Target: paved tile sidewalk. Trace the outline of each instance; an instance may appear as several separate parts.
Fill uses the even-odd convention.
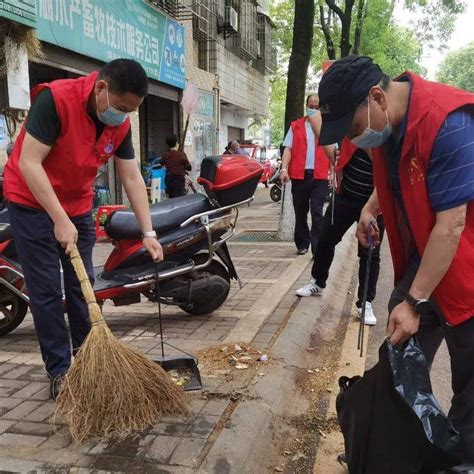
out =
[[[26,472],[49,469],[54,473],[70,467],[85,469],[77,472],[105,471],[128,472],[190,472],[198,466],[217,436],[233,403],[230,391],[239,387],[230,385],[221,377],[205,377],[204,392],[194,394],[191,413],[188,417],[165,417],[153,428],[120,442],[108,443],[89,442],[74,446],[66,428],[59,421],[54,429],[50,423],[54,405],[48,398],[49,385],[43,367],[31,317],[29,315],[20,327],[9,335],[0,338],[0,471],[5,472]],[[164,307],[164,322],[165,336],[170,343],[187,351],[194,351],[219,344],[227,338],[239,323],[252,315],[252,308],[277,285],[281,284],[282,275],[297,260],[305,266],[309,265],[309,257],[296,257],[293,245],[288,243],[264,244],[262,243],[230,243],[230,251],[244,285],[242,289],[234,282],[228,299],[220,310],[209,316],[191,316],[174,307]],[[124,307],[115,307],[107,303],[104,307],[104,314],[114,334],[151,356],[160,354],[158,321],[156,303],[144,302]],[[294,291],[308,276],[307,269],[282,299],[275,302],[276,308],[259,327],[254,328],[253,345],[263,349],[272,341],[296,301]],[[259,228],[263,220],[276,229],[279,205],[269,203],[268,191],[260,190],[255,204],[241,213],[245,228]],[[108,251],[104,245],[96,251],[95,261],[100,264]]]

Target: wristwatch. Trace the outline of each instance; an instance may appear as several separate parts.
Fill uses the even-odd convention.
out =
[[[151,231],[147,231],[142,233],[142,239],[152,237],[156,238],[157,236],[156,232],[153,230]]]
[[[432,306],[429,300],[427,299],[418,299],[407,293],[405,297],[405,301],[407,301],[413,308],[417,314],[421,315],[425,315],[431,313],[433,310]]]

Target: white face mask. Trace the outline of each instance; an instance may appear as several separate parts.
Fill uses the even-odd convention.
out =
[[[392,125],[390,122],[387,110],[385,112],[387,119],[387,123],[382,131],[376,131],[370,128],[370,100],[369,98],[368,107],[368,124],[366,128],[362,134],[351,139],[351,142],[359,148],[375,148],[383,145],[392,133]]]
[[[320,110],[316,109],[307,108],[306,111],[306,115],[309,116],[307,117],[312,116],[318,113],[319,111]]]

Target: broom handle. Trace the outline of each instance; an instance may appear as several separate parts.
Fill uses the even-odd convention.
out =
[[[187,132],[189,125],[190,118],[190,114],[188,114],[185,125],[185,128],[183,134],[182,139],[179,146],[179,151],[183,151]]]
[[[95,294],[88,275],[78,249],[75,244],[70,254],[70,259],[81,286],[82,293],[89,308],[89,316],[91,324],[103,321],[103,318],[99,306],[96,301]],[[92,310],[95,305],[97,307]]]

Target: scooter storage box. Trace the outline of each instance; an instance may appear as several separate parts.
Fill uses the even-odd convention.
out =
[[[209,197],[216,200],[222,206],[226,206],[235,204],[251,198],[254,194],[263,172],[263,167],[256,161],[248,156],[236,155],[207,157],[202,160],[200,177],[197,180],[199,184],[203,185]]]

